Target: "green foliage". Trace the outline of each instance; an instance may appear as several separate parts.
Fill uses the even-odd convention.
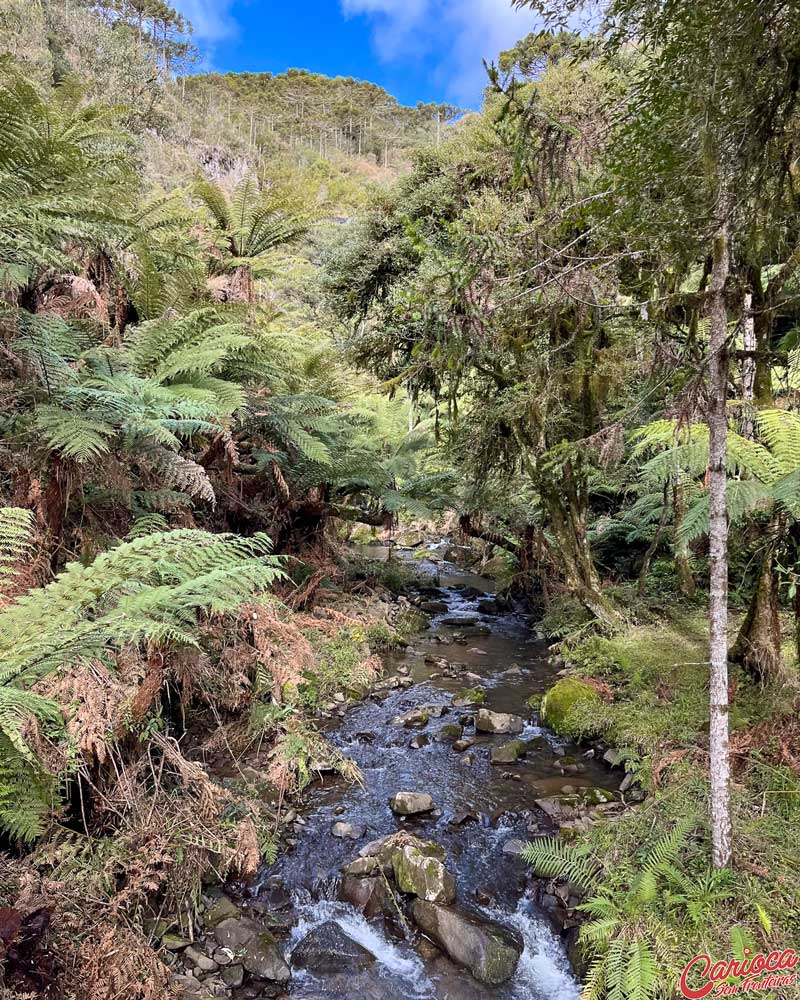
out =
[[[18,571],[20,562],[32,549],[32,535],[34,524],[34,514],[27,509],[8,507],[0,508],[0,592],[6,591]]]

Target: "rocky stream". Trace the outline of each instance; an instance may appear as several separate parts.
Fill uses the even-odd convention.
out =
[[[478,1000],[577,1000],[580,988],[568,954],[577,925],[570,908],[579,901],[564,887],[533,879],[519,854],[525,842],[565,826],[585,827],[594,812],[620,808],[616,791],[623,773],[542,727],[528,701],[551,685],[557,671],[523,611],[494,594],[492,582],[439,559],[414,561],[432,580],[411,599],[431,616],[430,626],[405,651],[386,656],[386,671],[366,700],[349,704],[326,735],[362,769],[363,785],[352,785],[327,774],[312,788],[294,821],[294,845],[235,903],[223,895],[209,900],[202,943],[182,954],[187,974],[210,994],[249,998],[290,996],[296,1000]],[[386,558],[386,551],[374,548],[371,558]]]

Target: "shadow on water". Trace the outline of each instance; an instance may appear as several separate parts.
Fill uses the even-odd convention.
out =
[[[269,869],[268,882],[278,880],[291,891],[298,918],[287,947],[287,956],[308,931],[330,919],[376,956],[375,966],[365,972],[314,978],[296,971],[291,993],[306,1000],[352,997],[364,1000],[471,1000],[487,996],[503,1000],[576,1000],[580,993],[561,942],[532,899],[524,862],[503,846],[530,839],[529,825],[537,819],[534,800],[567,784],[574,786],[608,785],[609,773],[600,765],[584,759],[565,777],[563,762],[578,750],[535,723],[525,701],[553,681],[545,644],[535,639],[523,615],[512,611],[485,615],[477,605],[491,595],[492,583],[443,563],[420,567],[438,575],[440,586],[434,597],[448,608],[432,618],[430,629],[418,636],[407,651],[386,657],[386,675],[410,676],[415,684],[354,706],[329,737],[362,768],[364,787],[352,786],[328,777],[310,792],[304,832],[295,850]],[[442,956],[425,962],[392,926],[384,927],[381,919],[369,923],[356,909],[335,899],[340,868],[357,857],[360,846],[403,828],[441,844],[447,852],[447,865],[456,877],[459,900],[486,916],[517,929],[526,945],[514,978],[498,988],[482,985]],[[470,718],[474,709],[452,707],[453,694],[466,686],[483,685],[489,710],[518,713],[529,720],[522,739],[537,739],[536,749],[514,765],[491,765],[490,749],[512,737],[475,734]],[[404,821],[390,812],[389,799],[397,790],[429,792],[438,809],[426,818]],[[435,739],[442,725],[464,722],[466,736],[476,736],[469,767],[450,743]],[[392,719],[421,705],[442,705],[444,714],[430,719],[424,728],[411,730],[392,724]],[[367,827],[361,841],[335,839],[329,831],[337,819]],[[419,733],[430,738],[419,750],[409,745]]]

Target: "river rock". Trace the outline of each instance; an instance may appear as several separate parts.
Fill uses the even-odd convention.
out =
[[[425,793],[406,791],[400,791],[395,794],[390,801],[390,807],[395,814],[405,816],[420,814],[430,812],[434,809],[434,803],[430,795]]]
[[[455,751],[461,753],[475,745],[475,737],[467,737],[455,741],[452,746]]]
[[[526,842],[518,839],[511,839],[503,844],[502,849],[503,853],[515,856],[521,855],[526,846]]]
[[[445,614],[448,610],[448,605],[445,601],[432,600],[427,601],[423,601],[419,606],[421,610],[433,614]]]
[[[472,687],[463,689],[453,696],[452,704],[456,707],[467,707],[473,705],[479,705],[484,703],[486,699],[486,692],[481,686],[474,686]]]
[[[213,932],[216,940],[220,946],[230,949],[247,972],[261,979],[282,983],[287,982],[292,974],[273,936],[258,923],[249,917],[227,918],[220,922]]]
[[[520,759],[527,751],[527,745],[525,741],[519,739],[515,739],[499,746],[493,747],[490,753],[490,760],[492,764],[503,764],[514,763]]]
[[[454,742],[460,739],[463,734],[463,727],[457,723],[449,723],[441,727],[438,731],[435,738],[437,742]]]
[[[334,822],[331,826],[331,834],[338,839],[344,839],[359,840],[366,834],[366,826],[363,824],[356,824],[349,822],[340,820]]]
[[[500,606],[496,600],[487,598],[479,601],[477,605],[478,610],[481,614],[488,615],[496,615],[500,613]]]
[[[444,865],[445,851],[438,845],[415,838],[395,848],[392,854],[392,864],[397,886],[403,892],[415,895],[420,899],[437,903],[450,903],[455,899],[456,893],[455,879]]]
[[[583,716],[593,712],[597,715],[602,706],[602,701],[596,689],[578,678],[568,676],[560,680],[547,691],[541,703],[541,716],[544,722],[557,733],[564,735],[572,735],[574,727],[571,718],[572,712],[580,710]]]
[[[213,930],[222,920],[238,918],[241,914],[240,909],[226,896],[222,895],[215,899],[205,914],[205,925],[208,930]]]
[[[430,737],[425,734],[418,734],[412,738],[408,746],[413,749],[422,749],[430,743]]]
[[[493,712],[482,707],[476,715],[475,726],[478,731],[501,734],[508,733],[521,733],[524,728],[524,720],[519,716],[511,714]]]
[[[420,706],[392,719],[392,725],[408,728],[421,728],[428,724],[429,718],[437,718],[441,717],[444,711],[444,706],[438,705],[429,705],[427,706]]]
[[[467,968],[478,981],[492,985],[498,985],[510,979],[516,968],[524,947],[522,939],[515,931],[456,907],[447,907],[418,899],[412,905],[412,916],[416,923],[425,934],[441,947],[453,962]]]
[[[374,955],[347,935],[335,921],[327,921],[312,930],[295,948],[291,956],[292,964],[297,967],[306,969],[313,973],[336,973],[345,970],[361,970],[373,964],[375,960]]]
[[[358,876],[350,874],[345,874],[339,888],[338,897],[341,901],[349,903],[364,914],[366,919],[372,919],[381,913],[388,898],[386,884],[379,874],[380,868],[376,863],[376,872],[369,876]]]

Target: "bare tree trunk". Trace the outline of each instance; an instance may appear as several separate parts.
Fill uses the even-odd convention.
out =
[[[667,523],[669,515],[669,482],[667,481],[664,487],[664,496],[661,515],[653,538],[644,556],[638,579],[637,594],[640,599],[645,598],[646,586],[652,560],[661,542]]]
[[[727,417],[726,410],[728,383],[727,313],[725,292],[730,266],[727,218],[715,239],[710,287],[709,399],[709,479],[710,523],[709,528],[710,572],[709,622],[710,626],[710,723],[709,738],[711,789],[712,855],[715,868],[727,867],[731,860],[730,783],[728,696],[728,616]]]

